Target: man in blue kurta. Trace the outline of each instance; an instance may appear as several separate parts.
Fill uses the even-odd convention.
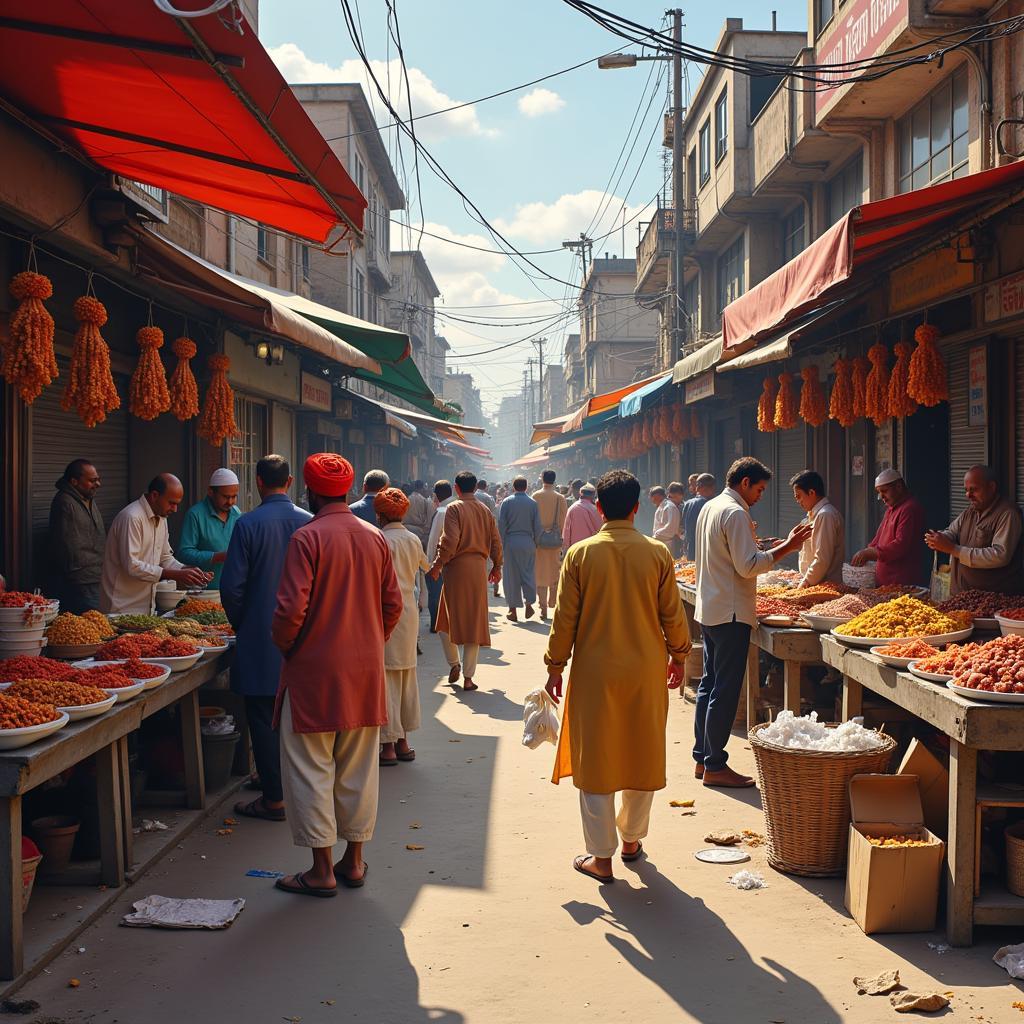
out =
[[[517,477],[513,482],[513,493],[503,500],[498,511],[498,528],[505,556],[505,578],[504,582],[509,621],[518,622],[517,608],[524,603],[527,620],[535,614],[533,605],[537,598],[535,571],[536,550],[542,531],[538,503],[526,493],[528,482],[525,477]]]
[[[223,566],[233,530],[240,517],[237,501],[239,492],[239,478],[228,468],[219,468],[211,475],[207,497],[189,509],[185,516],[177,552],[187,564],[196,566],[214,574],[210,586],[213,590],[219,588]]]
[[[285,820],[278,735],[271,722],[283,658],[271,638],[271,624],[287,548],[293,533],[313,517],[293,504],[287,493],[293,481],[288,462],[281,455],[268,455],[257,462],[256,479],[262,502],[259,507],[240,517],[231,539],[220,584],[221,598],[225,611],[237,634],[236,655],[231,671],[231,688],[244,697],[253,753],[263,795],[258,800],[236,804],[235,811],[242,815],[276,821]]]
[[[351,503],[350,508],[355,515],[376,528],[378,524],[374,505],[374,499],[379,492],[390,486],[390,479],[387,473],[382,470],[371,470],[364,475],[362,497]]]

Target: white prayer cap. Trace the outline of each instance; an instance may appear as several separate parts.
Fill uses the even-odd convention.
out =
[[[893,483],[902,479],[900,472],[893,468],[889,468],[884,470],[876,477],[875,482],[876,487],[884,486]]]
[[[209,483],[210,487],[215,488],[229,486],[236,486],[240,484],[239,479],[235,473],[229,469],[225,468],[218,468],[212,473]]]
[[[597,493],[596,487],[593,484],[587,483],[580,487],[580,495],[584,497],[595,497]]]

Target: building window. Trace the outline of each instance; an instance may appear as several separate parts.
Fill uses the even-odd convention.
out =
[[[787,263],[791,260],[805,248],[805,211],[802,203],[783,220],[783,262]]]
[[[719,317],[726,306],[744,293],[744,236],[740,235],[732,245],[719,257],[717,265],[718,311]]]
[[[716,163],[722,159],[727,152],[728,144],[728,128],[727,89],[724,89],[715,106],[715,153]]]
[[[820,34],[823,29],[832,19],[838,5],[836,0],[815,0],[815,21],[816,33]]]
[[[270,262],[270,248],[269,233],[266,227],[262,224],[257,224],[257,255],[260,260],[264,262]]]
[[[852,209],[863,202],[863,152],[854,157],[827,185],[829,225],[835,224]]]
[[[710,176],[711,158],[711,134],[710,119],[705,121],[700,130],[699,139],[700,183],[702,185],[707,182]]]
[[[686,194],[688,198],[692,198],[695,194],[697,182],[697,152],[695,147],[689,154],[687,165],[686,190]]]
[[[358,268],[354,268],[354,282],[353,286],[354,292],[354,315],[360,319],[365,319],[365,305],[366,301],[365,288],[365,276]]]
[[[694,340],[699,336],[700,328],[700,280],[698,275],[685,285],[684,292],[684,308],[687,327],[686,340]]]
[[[961,68],[943,83],[899,123],[900,161],[899,192],[906,192],[963,176],[969,172],[968,145],[969,140],[968,81],[966,68]]]
[[[364,164],[357,153],[354,157],[354,177],[355,183],[361,194],[366,198],[366,177]]]
[[[301,274],[303,281],[310,282],[310,250],[308,244],[302,244],[300,249],[301,255]]]

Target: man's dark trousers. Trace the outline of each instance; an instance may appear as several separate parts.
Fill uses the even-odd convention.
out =
[[[703,673],[698,689],[696,704],[694,759],[709,772],[722,770],[729,760],[725,748],[730,736],[746,671],[751,629],[749,624],[733,621],[725,624],[701,627],[703,642]]]

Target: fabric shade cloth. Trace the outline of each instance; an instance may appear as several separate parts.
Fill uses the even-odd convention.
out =
[[[629,394],[618,403],[618,415],[620,419],[636,415],[644,409],[654,403],[673,382],[673,373],[669,371],[647,384]]]
[[[672,375],[673,383],[682,383],[705,372],[713,367],[720,361],[723,350],[723,342],[720,334],[714,339],[675,363]]]
[[[719,364],[715,372],[720,373],[747,368],[788,359],[793,353],[793,344],[802,334],[846,305],[844,301],[834,301],[809,313],[799,317],[779,332],[775,332],[761,341],[756,347]]]
[[[548,452],[543,447],[532,451],[510,463],[511,466],[527,466],[544,463],[548,460]]]
[[[614,408],[617,412],[619,402],[628,395],[650,383],[661,378],[660,374],[640,381],[632,382],[613,391],[598,395],[588,400],[578,409],[571,416],[562,427],[562,433],[569,433],[579,430],[586,419],[606,410]]]
[[[488,450],[472,445],[466,442],[449,436],[439,438],[443,444],[451,446],[477,456],[484,457],[490,457],[492,453]]]
[[[386,410],[405,419],[417,425],[438,430],[445,435],[463,439],[465,434],[469,433],[481,435],[486,433],[485,427],[478,427],[456,422],[451,422],[415,411],[393,406],[380,401],[379,405]]]
[[[530,440],[530,445],[537,445],[551,437],[562,432],[563,427],[572,417],[572,412],[567,414],[534,424],[533,433]]]
[[[723,309],[723,345],[726,352],[747,346],[825,301],[836,297],[836,293],[853,275],[856,270],[899,248],[906,251],[958,216],[996,202],[1017,189],[1024,188],[1024,161],[1020,161],[951,181],[855,207],[799,255]]]
[[[230,10],[198,18],[176,18],[159,11],[151,1],[130,3],[119,0],[53,0],[28,6],[15,0],[0,0],[0,39],[5,57],[0,64],[0,94],[24,114],[99,167],[133,180],[170,191],[320,243],[339,225],[359,236],[367,202],[301,106],[250,25],[243,20],[237,30],[229,24]]]

